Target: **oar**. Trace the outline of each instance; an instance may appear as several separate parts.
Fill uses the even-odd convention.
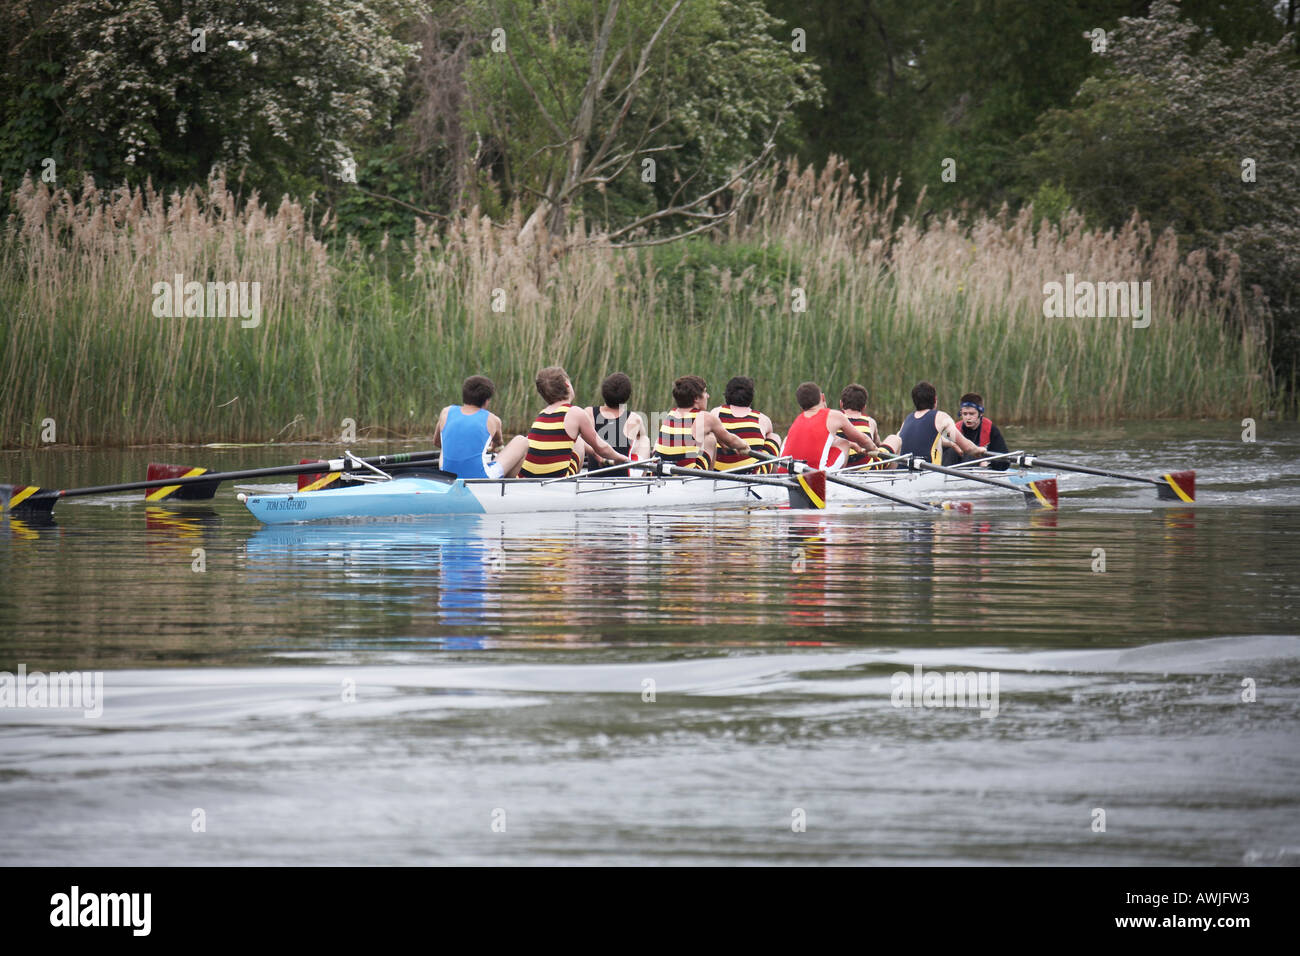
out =
[[[822,472],[828,481],[888,500],[895,503],[924,511],[946,511],[951,510],[969,514],[972,510],[971,502],[942,502],[938,504],[933,504],[916,502],[876,489],[867,487],[829,473]]]
[[[813,499],[815,507],[825,508],[825,488],[824,483],[828,481],[902,505],[923,511],[936,511],[955,510],[970,514],[971,508],[970,503],[943,503],[939,505],[917,502],[875,489],[864,486],[830,473],[823,469],[811,469],[796,476],[806,494]],[[761,459],[776,460],[764,453],[751,450],[750,454]],[[816,504],[817,496],[820,496],[821,504]]]
[[[652,469],[657,474],[665,473],[685,477],[712,480],[726,480],[740,483],[782,487],[788,491],[791,507],[799,509],[825,509],[824,484],[819,491],[799,476],[792,480],[698,469],[683,468],[660,461],[630,462],[628,467]]]
[[[589,471],[582,471],[572,475],[567,475],[562,477],[544,480],[540,484],[544,486],[555,483],[577,482],[585,479],[618,471],[628,469],[632,463],[618,463]],[[645,465],[652,465],[660,461],[659,457],[653,456],[639,463]]]
[[[215,496],[221,481],[212,479],[206,468],[150,462],[147,467],[146,481],[204,476],[204,480],[191,484],[169,483],[154,489],[145,496],[147,501],[179,500],[188,501],[209,500]],[[324,473],[320,468],[298,474],[298,491],[312,491],[326,487],[342,476],[341,472]],[[436,451],[406,453],[405,464],[392,460],[402,456],[389,456],[388,466],[396,472],[403,473],[420,468],[438,459],[440,453]],[[325,464],[321,459],[300,459],[299,464]],[[357,460],[369,463],[379,463],[381,458]]]
[[[969,470],[960,470],[937,465],[914,456],[908,468],[928,470],[965,480],[974,481],[1023,494],[1027,505],[1031,507],[1035,505],[1050,510],[1056,510],[1058,505],[1056,479],[1047,479],[1040,481],[1032,481],[1023,486],[981,475]]]
[[[1158,498],[1164,500],[1176,500],[1190,503],[1195,501],[1195,470],[1190,470],[1167,473],[1155,479],[1077,465],[1046,460],[1032,455],[1020,454],[1018,462],[1025,467],[1040,466],[1056,470],[1068,471],[1149,484],[1156,486]]]
[[[353,459],[343,458],[293,465],[225,472],[204,472],[176,477],[169,476],[145,481],[71,489],[42,489],[37,486],[0,486],[12,489],[2,498],[9,510],[23,512],[49,512],[60,498],[195,485],[217,484],[226,481],[275,476],[359,470],[366,466],[382,466],[418,460],[427,460],[437,453],[422,452],[379,456],[366,459]]]

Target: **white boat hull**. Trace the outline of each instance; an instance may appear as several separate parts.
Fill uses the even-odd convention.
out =
[[[250,512],[267,525],[309,521],[417,517],[444,515],[542,513],[599,511],[694,510],[725,508],[778,507],[789,503],[788,489],[778,484],[753,484],[706,476],[699,477],[629,478],[592,477],[561,481],[490,479],[445,481],[416,477],[308,492],[241,496]],[[855,483],[915,502],[993,495],[1007,496],[1009,492],[934,472],[860,472],[850,476]],[[829,504],[890,505],[885,499],[832,483],[827,486]],[[1018,484],[1052,475],[998,474]]]

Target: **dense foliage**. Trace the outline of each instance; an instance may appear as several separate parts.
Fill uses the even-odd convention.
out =
[[[0,11],[0,185],[9,195],[25,173],[74,188],[89,174],[100,187],[149,181],[164,193],[204,181],[213,165],[274,204],[285,194],[317,200],[307,208],[317,224],[327,210],[369,249],[477,208],[501,222],[515,214],[562,234],[577,220],[610,231],[644,222],[639,237],[671,234],[724,213],[731,192],[712,192],[768,149],[819,165],[835,155],[875,182],[898,180],[902,208],[920,199],[923,212],[972,214],[1028,204],[1057,223],[1073,207],[1095,228],[1117,228],[1134,214],[1177,232],[1184,246],[1226,247],[1240,256],[1243,291],[1272,322],[1275,366],[1293,377],[1300,351],[1297,171],[1297,0],[1053,0],[954,0],[941,4],[878,0],[324,0],[272,4],[234,0],[5,0]],[[1254,160],[1255,182],[1242,181],[1244,159]]]

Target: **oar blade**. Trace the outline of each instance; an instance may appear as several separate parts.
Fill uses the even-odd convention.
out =
[[[317,473],[299,474],[297,480],[298,491],[313,491],[322,489],[336,482],[341,476],[342,472],[323,472]],[[318,459],[301,459],[299,464],[328,464]]]
[[[146,501],[157,502],[166,500],[187,501],[210,500],[215,496],[220,484],[220,478],[209,482],[198,482],[174,485],[166,485],[145,491]],[[146,480],[151,482],[179,478],[193,478],[209,472],[207,468],[157,463],[150,463],[147,467]]]
[[[1059,500],[1056,478],[1031,481],[1026,484],[1024,492],[1026,503],[1029,507],[1036,507],[1042,509],[1055,511],[1058,507]]]
[[[1183,471],[1168,473],[1161,476],[1161,483],[1157,485],[1158,499],[1190,503],[1195,501],[1195,470]]]
[[[810,509],[821,510],[826,508],[826,476],[824,471],[814,471],[798,474],[790,488],[789,494],[791,507],[805,510]]]
[[[0,497],[5,511],[30,514],[51,513],[58,496],[49,491],[43,491],[39,486],[27,485],[0,485]]]

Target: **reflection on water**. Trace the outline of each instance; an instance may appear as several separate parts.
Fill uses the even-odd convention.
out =
[[[1103,466],[1139,473],[1196,461],[1200,498],[1193,507],[1093,479],[1063,482],[1060,513],[992,506],[935,516],[869,507],[821,512],[541,515],[260,528],[225,489],[213,503],[153,506],[121,497],[60,501],[54,520],[0,518],[0,668],[106,670],[104,718],[96,725],[41,710],[0,709],[0,831],[21,833],[45,863],[420,862],[762,862],[1295,863],[1300,857],[1299,657],[1295,621],[1300,599],[1300,436],[1257,449],[1207,437],[1209,425],[1170,435],[1166,427],[1038,451],[1067,461],[1092,451]],[[917,665],[998,670],[1004,699],[993,721],[960,710],[899,710],[890,705],[890,674]],[[138,478],[150,456],[222,466],[276,464],[284,451],[154,455],[147,450],[68,456],[69,486]],[[4,476],[57,486],[57,455],[0,456]],[[206,806],[221,826],[219,840],[190,838],[190,810]],[[1115,826],[1102,840],[1088,828],[1093,807],[1107,807]],[[510,812],[509,839],[486,828],[495,807]],[[808,809],[809,831],[791,834],[790,807]],[[1259,699],[1242,703],[1242,680],[1254,681]]]
[[[936,516],[874,511],[466,516],[404,522],[262,527],[250,524],[227,500],[203,507],[66,507],[53,523],[8,519],[3,573],[11,598],[0,605],[0,648],[47,666],[203,660],[237,662],[315,648],[379,650],[414,644],[460,652],[532,645],[780,646],[789,642],[989,644],[1116,644],[1241,632],[1290,632],[1300,543],[1272,509],[1116,506],[1052,513],[1012,508]]]

